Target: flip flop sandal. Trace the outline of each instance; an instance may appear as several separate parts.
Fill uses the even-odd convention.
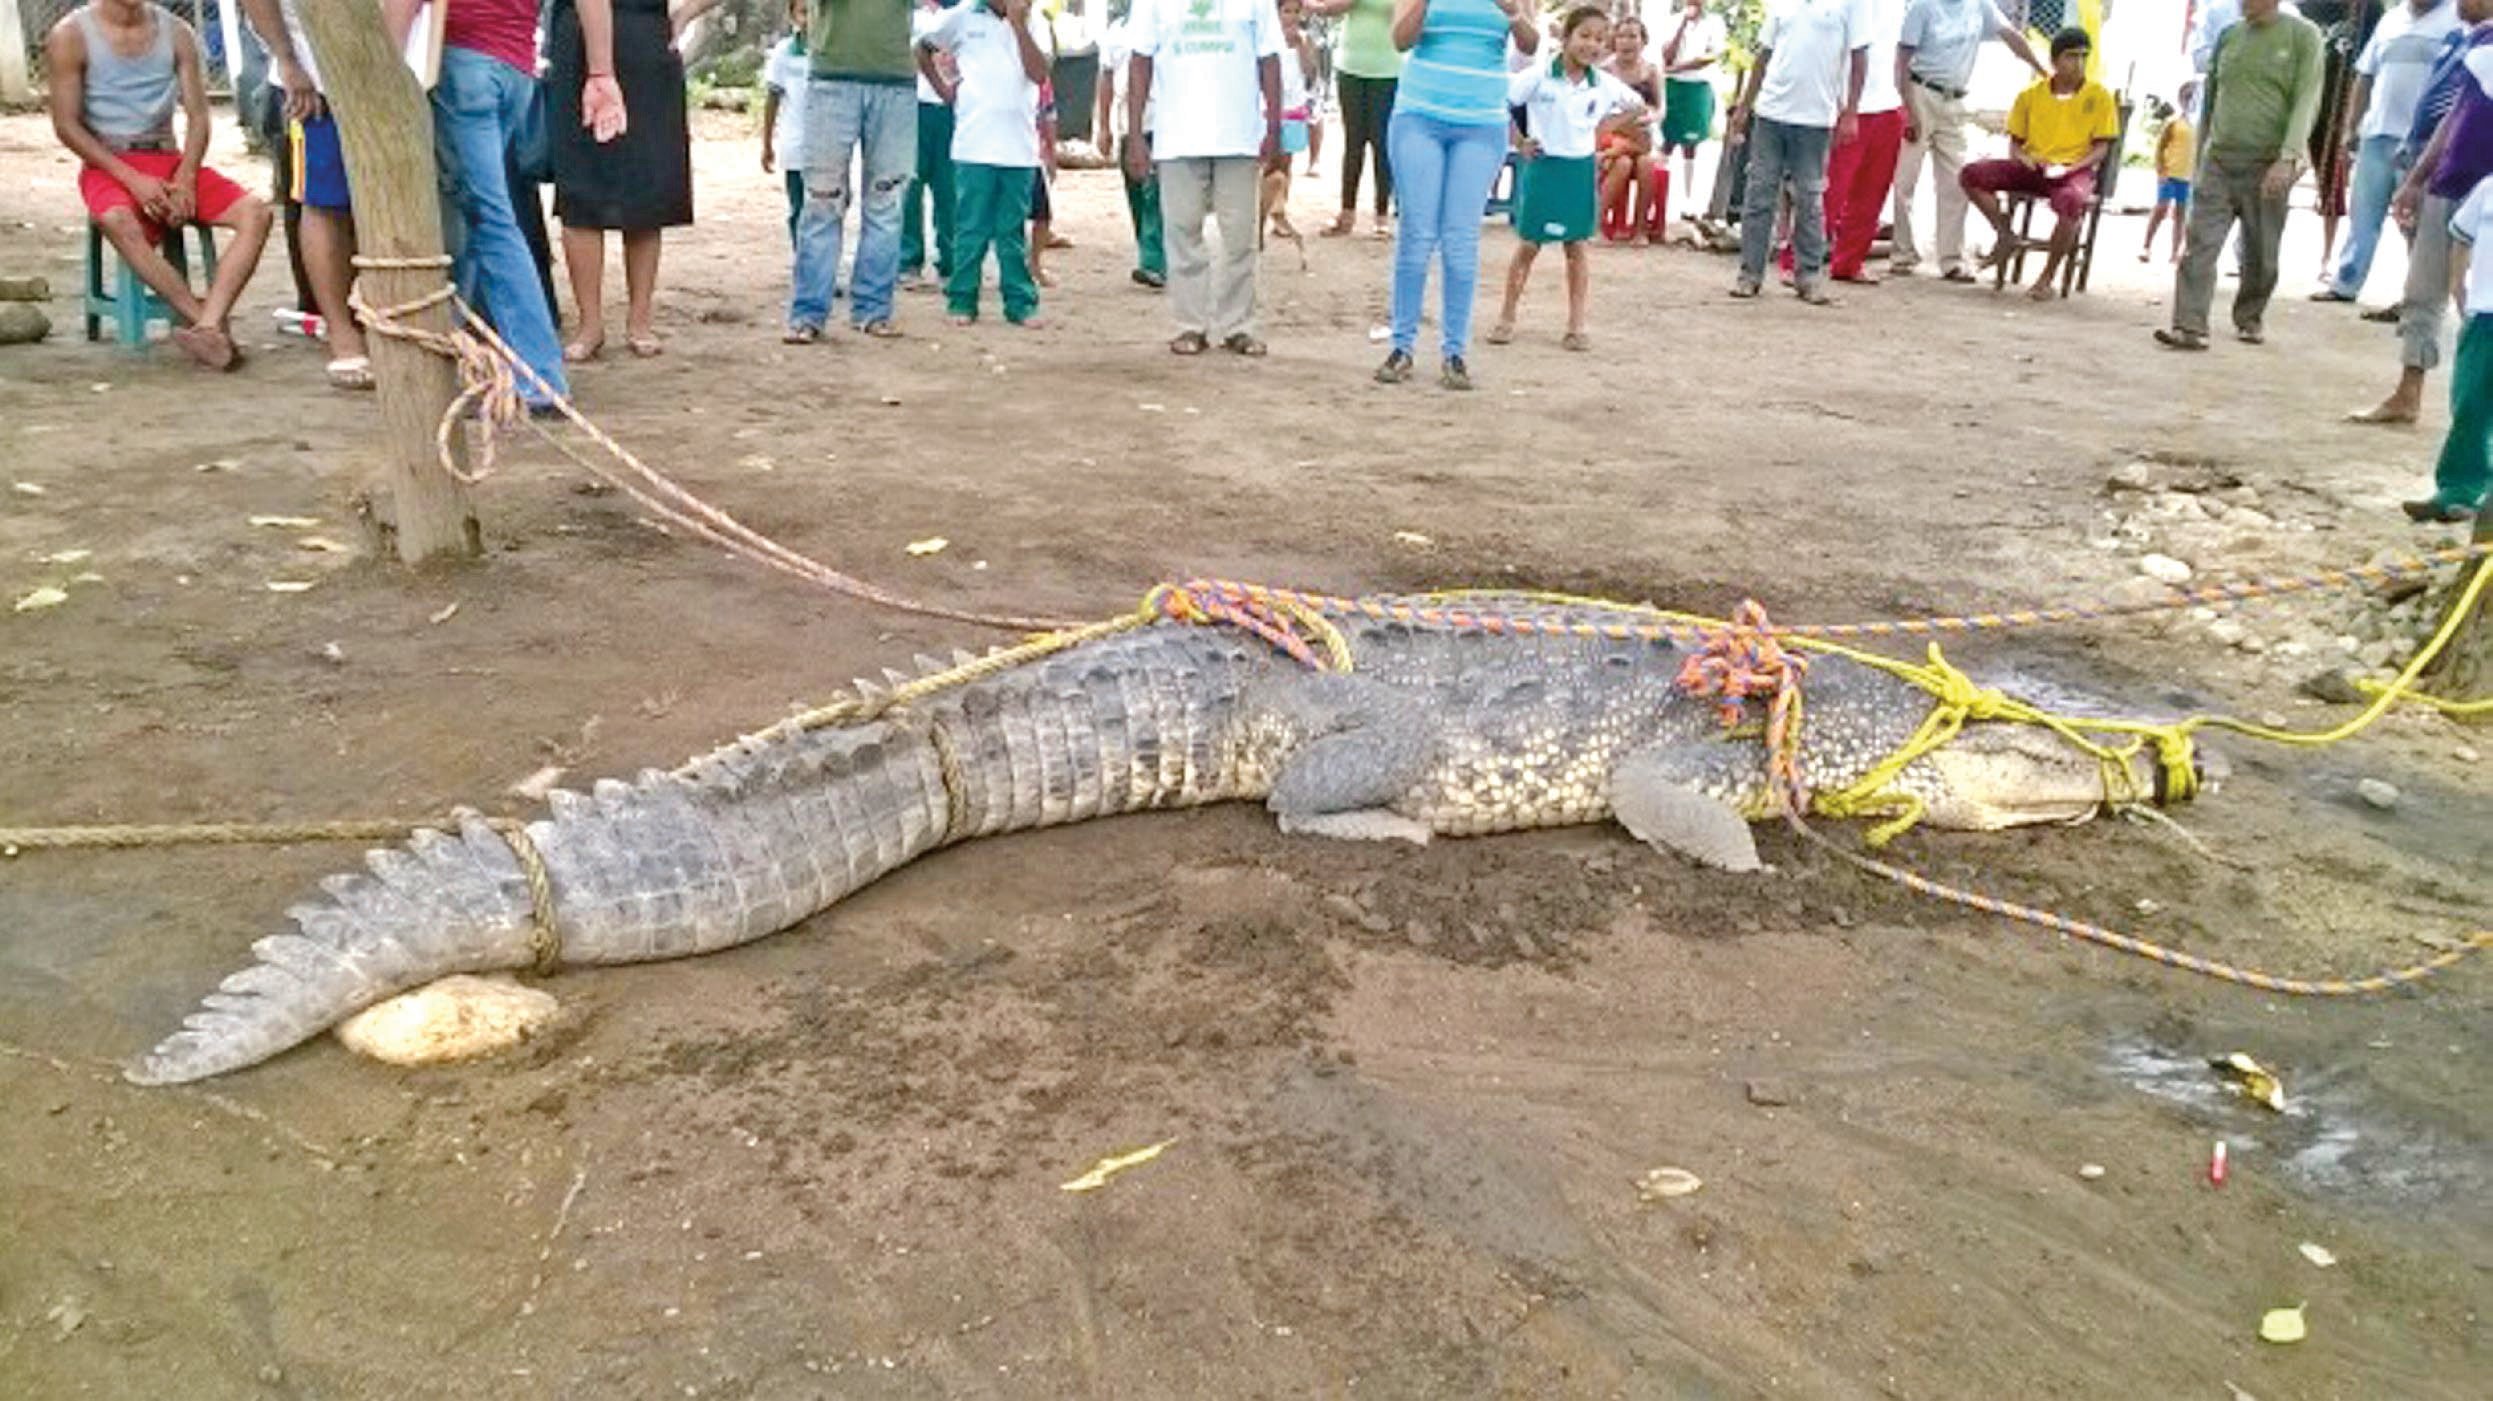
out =
[[[376,386],[368,356],[341,357],[328,363],[325,367],[326,380],[332,388],[349,391],[370,391]]]
[[[1583,352],[1591,350],[1591,343],[1588,335],[1580,332],[1571,332],[1562,337],[1561,344],[1563,349],[1573,352]]]
[[[664,353],[664,344],[655,334],[645,333],[634,335],[628,335],[626,340],[627,348],[635,357],[644,359],[655,358]]]
[[[1494,345],[1505,345],[1512,341],[1515,329],[1512,323],[1502,321],[1493,325],[1483,336],[1484,342]]]
[[[576,341],[565,345],[562,352],[564,362],[570,364],[584,364],[598,361],[602,356],[605,344],[602,336],[597,342]]]
[[[1203,354],[1209,347],[1208,338],[1200,332],[1188,331],[1180,334],[1168,344],[1172,354],[1191,357]]]
[[[1268,352],[1268,348],[1264,342],[1249,333],[1237,332],[1226,338],[1223,343],[1223,348],[1237,355],[1252,358],[1264,357]]]
[[[859,325],[858,329],[862,334],[879,339],[897,339],[903,336],[902,330],[891,320],[879,320]]]
[[[790,325],[783,331],[782,342],[791,345],[810,345],[818,342],[822,335],[822,328],[814,325]]]
[[[2176,350],[2202,352],[2208,349],[2207,337],[2199,333],[2172,328],[2159,328],[2153,333],[2155,341],[2160,345]]]

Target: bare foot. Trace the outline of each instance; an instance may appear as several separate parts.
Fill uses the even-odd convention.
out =
[[[1032,330],[1044,329],[1048,323],[1042,316],[1035,314],[1016,320],[1008,319],[1013,326],[1023,329]]]
[[[1494,345],[1503,345],[1512,342],[1515,328],[1511,320],[1501,319],[1486,332],[1483,338],[1486,343]]]
[[[234,346],[229,338],[212,326],[193,325],[173,328],[169,337],[178,349],[202,367],[221,371],[231,367],[235,358]]]
[[[2043,302],[2054,300],[2058,297],[2057,290],[2050,280],[2038,282],[2029,289],[2027,295],[2032,301]]]
[[[2415,423],[2419,415],[2416,402],[2394,394],[2371,409],[2349,413],[2345,420],[2350,423],[2376,425],[2405,425]]]

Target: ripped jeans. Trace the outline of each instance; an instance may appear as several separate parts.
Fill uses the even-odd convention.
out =
[[[914,84],[813,78],[807,92],[803,213],[798,221],[789,325],[820,328],[827,322],[840,262],[844,220],[851,202],[851,157],[862,148],[863,187],[855,262],[850,281],[851,320],[860,327],[892,320],[899,265],[904,193],[915,168],[917,100]]]

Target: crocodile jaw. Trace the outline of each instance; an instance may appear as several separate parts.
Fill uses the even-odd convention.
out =
[[[1927,798],[1926,818],[1935,825],[1963,830],[1996,830],[2016,826],[2084,821],[2115,800],[2154,792],[2151,754],[2128,760],[2130,783],[2124,793],[2108,793],[2103,763],[2047,728],[2007,723],[1968,724],[1954,740],[1916,762],[1925,767],[1937,793]]]

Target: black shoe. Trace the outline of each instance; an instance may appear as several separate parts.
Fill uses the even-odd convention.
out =
[[[2402,503],[2401,508],[2410,520],[2422,524],[2457,524],[2471,520],[2477,512],[2474,508],[2442,500],[2436,496]]]
[[[1468,391],[1474,388],[1464,359],[1459,356],[1446,357],[1441,370],[1440,383],[1445,390]]]
[[[1138,268],[1130,272],[1131,280],[1139,285],[1156,290],[1163,289],[1166,283],[1165,274]]]
[[[1374,373],[1375,380],[1382,384],[1396,384],[1406,382],[1413,377],[1414,369],[1414,359],[1408,352],[1397,350],[1391,352]]]

